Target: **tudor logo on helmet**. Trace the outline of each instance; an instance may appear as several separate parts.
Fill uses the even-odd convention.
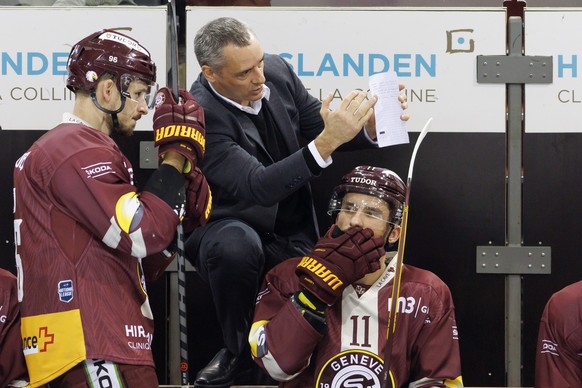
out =
[[[377,182],[375,180],[366,178],[358,177],[351,177],[350,180],[351,183],[360,183],[373,186],[377,186]]]
[[[101,35],[99,39],[109,40],[121,43],[130,48],[139,51],[145,55],[149,56],[149,52],[136,41],[124,35],[117,33],[109,31]]]

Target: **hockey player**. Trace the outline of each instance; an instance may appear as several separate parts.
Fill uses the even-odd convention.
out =
[[[27,372],[21,345],[20,326],[20,305],[17,299],[17,285],[16,278],[13,274],[6,270],[0,268],[0,387],[22,387],[27,386]]]
[[[280,382],[280,387],[381,387],[388,318],[395,262],[395,253],[386,253],[384,247],[396,243],[400,233],[400,221],[406,186],[394,172],[379,167],[359,166],[344,176],[332,195],[329,214],[337,214],[336,222],[306,256],[284,261],[269,272],[257,297],[253,323],[249,338],[253,358],[271,376]],[[434,273],[405,264],[403,269],[396,329],[390,365],[390,387],[462,387],[459,349],[453,302],[448,288]]]
[[[65,113],[63,122],[42,136],[16,163],[14,171],[16,256],[20,284],[19,295],[22,301],[22,343],[32,386],[47,384],[51,387],[94,386],[121,387],[157,387],[158,383],[151,349],[154,325],[145,282],[159,277],[173,258],[166,250],[174,240],[176,228],[185,210],[190,229],[207,221],[211,199],[206,180],[196,167],[204,152],[204,113],[188,92],[181,90],[182,103],[176,103],[166,87],[155,96],[154,131],[161,162],[140,193],[134,184],[133,167],[110,136],[132,134],[138,120],[151,108],[156,86],[156,67],[148,51],[137,40],[113,30],[104,30],[89,35],[73,46],[69,56],[67,86],[76,95],[73,113]]]
[[[535,371],[535,388],[569,388],[580,387],[582,383],[582,305],[580,296],[582,295],[582,280],[565,287],[551,296],[546,305],[542,315],[539,329]]]

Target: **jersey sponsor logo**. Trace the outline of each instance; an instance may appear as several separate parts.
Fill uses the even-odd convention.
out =
[[[377,355],[373,353],[360,350],[347,350],[336,355],[327,361],[319,372],[316,383],[316,387],[325,388],[345,388],[349,387],[370,388],[381,388],[382,374],[384,370],[383,360]],[[391,373],[390,378],[392,379]]]
[[[543,341],[542,339],[541,349],[540,353],[548,353],[555,356],[560,356],[558,346],[558,344],[552,341],[544,339]]]
[[[324,281],[332,290],[335,290],[342,285],[343,285],[343,281],[342,281],[326,267],[320,263],[315,259],[304,255],[297,267],[303,267],[313,273],[318,277]]]
[[[74,289],[72,280],[68,279],[70,280],[66,280],[60,281],[58,282],[57,291],[58,291],[59,299],[62,302],[68,303],[73,299],[74,293]]]
[[[22,342],[23,352],[26,355],[46,352],[48,345],[55,343],[55,334],[49,331],[48,327],[44,326],[45,327],[39,327],[38,335],[28,336],[22,338]]]
[[[146,331],[142,325],[125,325],[125,331],[126,337],[133,339],[127,342],[129,348],[136,350],[151,350],[151,345],[153,338],[153,334]]]
[[[4,323],[6,322],[7,316],[5,315],[0,315],[0,323]],[[2,311],[3,307],[3,305],[0,305],[0,312]]]
[[[101,162],[80,168],[86,173],[87,178],[96,178],[107,174],[114,173],[114,171],[111,166],[111,162]]]
[[[26,358],[27,367],[32,385],[39,386],[54,379],[55,370],[64,370],[65,366],[75,365],[87,359],[83,328],[79,309],[21,317],[21,333],[23,352]]]
[[[158,142],[163,139],[173,137],[189,138],[194,140],[200,145],[203,150],[205,149],[205,138],[200,131],[199,132],[196,128],[185,125],[168,125],[170,126],[161,127],[155,130],[155,141]]]
[[[85,361],[86,368],[92,387],[107,388],[120,388],[124,386],[120,381],[120,375],[117,369],[117,365],[109,361],[95,359]]]
[[[414,314],[415,319],[420,311],[425,317],[429,312],[429,306],[421,304],[422,298],[417,301],[415,297],[408,297],[402,296],[398,298],[397,309],[398,313],[410,314]],[[388,310],[389,312],[392,302],[392,298],[388,298]],[[426,323],[430,323],[430,319],[431,318],[427,318],[429,321]]]

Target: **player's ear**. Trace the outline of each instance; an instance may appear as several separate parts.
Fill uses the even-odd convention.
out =
[[[114,96],[114,92],[117,88],[114,80],[109,78],[101,80],[97,86],[96,91],[97,96],[102,98],[104,102],[109,102],[112,98]]]
[[[401,227],[398,225],[394,225],[394,226],[388,236],[388,242],[391,244],[395,243],[399,238],[400,237]]]

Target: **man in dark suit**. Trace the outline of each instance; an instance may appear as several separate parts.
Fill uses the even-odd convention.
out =
[[[208,23],[199,30],[195,38],[195,53],[202,71],[190,90],[205,111],[206,129],[206,152],[201,167],[213,192],[213,208],[210,221],[205,227],[197,229],[188,239],[185,247],[187,255],[204,279],[208,281],[226,346],[196,376],[195,387],[226,387],[232,384],[242,361],[250,359],[247,340],[257,291],[265,272],[284,258],[302,255],[310,250],[319,234],[309,182],[331,163],[331,154],[342,145],[347,149],[376,147],[373,109],[378,97],[367,98],[366,92],[354,91],[347,95],[336,110],[330,110],[331,93],[321,102],[309,94],[289,65],[280,57],[264,53],[254,33],[247,25],[233,18],[219,18]],[[300,137],[310,142],[304,147],[300,146]],[[400,97],[401,104],[406,108],[405,99]]]

